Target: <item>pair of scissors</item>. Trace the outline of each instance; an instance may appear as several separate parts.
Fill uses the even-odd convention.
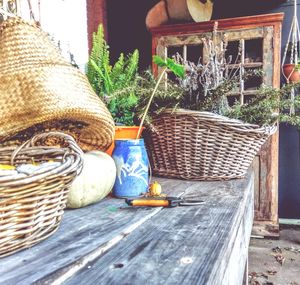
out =
[[[176,197],[137,197],[133,198],[129,198],[125,199],[125,202],[130,206],[139,206],[160,207],[167,207],[186,206],[191,206],[203,204],[205,202],[202,200],[189,200],[184,198]]]

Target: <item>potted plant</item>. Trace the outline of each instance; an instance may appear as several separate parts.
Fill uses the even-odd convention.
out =
[[[139,137],[143,128],[143,124],[151,104],[153,98],[157,93],[160,88],[160,83],[164,75],[167,70],[174,73],[179,76],[183,76],[184,71],[183,67],[175,63],[171,60],[164,61],[160,58],[156,58],[157,62],[163,67],[163,71],[158,81],[154,80],[148,72],[148,74],[152,80],[145,80],[141,77],[137,77],[137,83],[135,86],[135,93],[139,98],[138,102],[144,98],[138,91],[142,89],[140,87],[144,82],[151,83],[147,88],[152,92],[150,99],[146,101],[144,116],[142,116],[139,130],[134,139],[120,140],[115,140],[116,146],[112,155],[117,167],[117,178],[114,187],[113,194],[117,197],[127,197],[138,196],[145,193],[148,189],[149,185],[148,168],[148,158],[143,139],[139,139]],[[167,89],[169,93],[172,88],[171,89]]]
[[[141,118],[147,117],[148,127],[145,137],[153,173],[160,176],[199,180],[216,180],[243,177],[255,155],[270,135],[276,131],[276,118],[274,112],[278,98],[273,99],[272,103],[268,103],[269,96],[262,97],[255,102],[244,107],[237,104],[230,108],[227,101],[227,96],[236,89],[241,79],[241,70],[230,71],[225,59],[226,43],[222,43],[222,48],[214,46],[214,41],[210,39],[204,39],[204,44],[208,54],[208,62],[195,64],[177,57],[173,63],[182,65],[186,72],[184,78],[178,78],[177,83],[169,82],[162,84],[156,90],[147,87],[147,82],[139,86],[140,90],[136,91],[140,97],[138,109],[142,111]],[[162,95],[166,85],[172,86],[177,92],[168,92]],[[167,63],[171,63],[172,59],[156,61],[160,66]],[[258,107],[259,113],[255,108],[256,102],[264,98]],[[244,76],[257,76],[255,71]],[[248,117],[245,121],[240,120]]]
[[[287,81],[287,82],[291,82],[295,83],[300,82],[300,65],[297,61],[297,63],[294,63],[284,64],[282,68],[283,74]]]
[[[240,76],[224,77],[217,76],[220,83],[216,83],[213,73],[219,68],[209,68],[209,63],[205,66],[185,61],[183,66],[186,71],[184,78],[174,82],[169,81],[160,86],[153,96],[153,77],[144,78],[136,93],[142,97],[139,101],[140,117],[144,117],[147,111],[146,122],[147,127],[146,140],[153,172],[162,176],[201,180],[229,179],[243,176],[250,164],[255,154],[268,137],[276,131],[277,121],[283,122],[300,127],[299,111],[300,107],[300,96],[292,96],[296,89],[300,87],[300,83],[294,83],[286,84],[280,89],[262,85],[253,98],[242,105],[238,100],[231,108],[228,104],[226,96],[235,89],[239,81]],[[252,71],[247,73],[245,77],[262,76],[261,71]],[[226,67],[223,71],[227,74]],[[214,67],[217,61],[214,59]],[[146,108],[151,100],[150,106]],[[161,59],[156,63],[160,64]]]
[[[137,75],[139,59],[139,53],[137,49],[131,54],[125,56],[121,53],[116,63],[113,66],[110,61],[109,47],[104,38],[104,33],[103,26],[100,24],[97,31],[93,36],[93,44],[87,67],[87,76],[93,89],[106,104],[113,117],[116,124],[115,135],[115,139],[123,139],[136,138],[137,136],[138,127],[134,125],[135,106],[136,106],[138,99],[134,91],[137,80]],[[113,146],[107,152],[111,154]]]

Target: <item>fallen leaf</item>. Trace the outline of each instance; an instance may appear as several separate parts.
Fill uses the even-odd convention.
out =
[[[260,272],[260,273],[255,272],[251,272],[250,274],[249,272],[249,277],[254,278],[262,277],[266,279],[268,279],[268,276],[264,273]]]
[[[249,285],[261,285],[261,283],[260,283],[256,280],[249,280]]]
[[[272,247],[272,251],[276,253],[280,253],[281,254],[282,253],[282,249],[278,246],[277,246],[273,248]]]
[[[267,274],[272,275],[273,275],[277,274],[277,271],[269,270],[267,270]]]
[[[252,278],[257,276],[257,273],[255,272],[251,272],[248,274],[250,278],[251,276]]]
[[[276,255],[275,258],[278,263],[280,263],[281,267],[282,266],[285,260],[285,257],[281,255]]]
[[[288,247],[283,248],[287,251],[290,251],[296,253],[300,253],[300,248]]]

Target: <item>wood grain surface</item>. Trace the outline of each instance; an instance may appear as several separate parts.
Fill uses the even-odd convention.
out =
[[[108,198],[98,203],[89,207],[73,210],[66,210],[59,230],[52,236],[46,240],[29,249],[24,250],[8,257],[0,259],[0,284],[29,284],[56,270],[75,262],[81,257],[85,255],[119,235],[127,228],[145,218],[157,209],[146,208],[132,209],[125,204],[123,199],[114,199]],[[179,185],[188,185],[188,182],[180,181],[176,181],[177,189],[182,189]],[[180,191],[176,194],[180,195]]]
[[[144,284],[239,284],[231,281],[239,277],[242,281],[246,261],[253,216],[253,173],[248,178],[223,182],[193,182],[169,179],[159,179],[165,192],[173,196],[183,195],[190,198],[201,198],[206,202],[202,205],[171,208],[135,208],[126,206],[123,200],[108,198],[99,203],[92,206],[76,210],[67,210],[59,231],[50,238],[32,248],[15,254],[0,260],[0,284]],[[228,281],[222,283],[223,279]]]

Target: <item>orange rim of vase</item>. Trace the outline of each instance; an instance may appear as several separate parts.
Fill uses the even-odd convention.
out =
[[[114,140],[129,139],[136,139],[138,134],[139,126],[115,126],[115,135]],[[113,142],[106,152],[107,154],[112,155],[112,153],[114,149],[114,142]],[[142,127],[142,132],[145,128],[146,127]],[[140,138],[141,134],[139,137]]]

